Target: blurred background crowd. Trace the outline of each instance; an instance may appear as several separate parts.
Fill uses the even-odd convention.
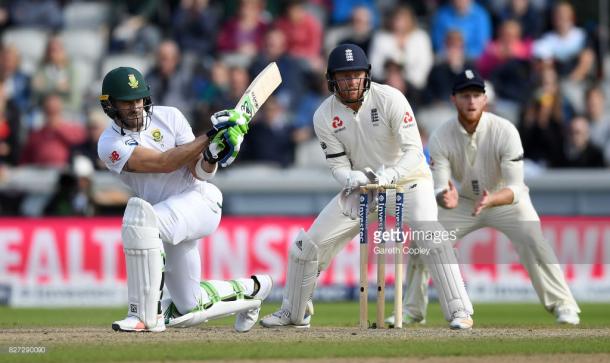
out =
[[[97,155],[97,140],[109,121],[97,103],[103,77],[111,68],[127,65],[140,69],[150,85],[154,104],[178,107],[186,116],[196,134],[209,127],[209,116],[215,111],[233,107],[253,77],[272,60],[278,63],[284,82],[254,120],[235,168],[255,163],[282,169],[326,167],[312,128],[312,114],[328,93],[325,80],[326,56],[335,45],[345,42],[356,43],[366,51],[372,66],[372,79],[401,89],[414,109],[424,143],[434,128],[454,115],[449,99],[453,77],[466,68],[477,68],[486,79],[490,110],[510,120],[520,131],[525,151],[527,173],[542,173],[549,168],[604,168],[610,165],[610,105],[605,101],[610,87],[605,71],[608,63],[608,0],[582,1],[530,0],[289,0],[231,0],[155,0],[129,1],[12,0],[0,2],[0,215],[90,215],[96,213],[95,205],[122,205],[128,192],[110,189],[90,195],[91,178],[105,170]],[[46,183],[44,170],[56,171],[53,192],[42,199],[28,199],[27,191],[20,190],[17,176]]]

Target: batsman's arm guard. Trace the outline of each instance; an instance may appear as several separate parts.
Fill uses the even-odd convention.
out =
[[[149,328],[156,328],[158,315],[161,313],[160,302],[163,285],[163,270],[164,266],[162,250],[162,243],[157,225],[157,218],[152,205],[142,199],[133,197],[129,199],[123,218],[122,232],[127,272],[128,294],[128,315],[136,316]]]

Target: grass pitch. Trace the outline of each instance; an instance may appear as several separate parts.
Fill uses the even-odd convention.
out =
[[[430,305],[427,325],[408,327],[400,330],[374,329],[363,331],[358,329],[358,302],[340,303],[317,303],[312,328],[308,330],[256,328],[245,334],[234,333],[231,329],[233,318],[223,319],[197,328],[168,330],[163,333],[115,333],[110,328],[111,322],[124,317],[125,309],[22,309],[0,308],[0,361],[23,362],[71,362],[209,360],[230,360],[245,359],[265,361],[271,359],[288,361],[299,357],[306,361],[379,362],[394,358],[426,358],[428,362],[456,359],[505,362],[536,361],[610,361],[610,304],[582,304],[582,324],[577,327],[556,326],[554,317],[537,304],[476,304],[475,328],[468,332],[450,332],[437,304]],[[45,353],[39,354],[9,353],[9,347],[28,346],[45,347]],[[269,313],[278,308],[278,304],[265,304],[262,315]],[[374,320],[374,304],[370,305],[370,320]],[[391,303],[386,308],[391,311]]]

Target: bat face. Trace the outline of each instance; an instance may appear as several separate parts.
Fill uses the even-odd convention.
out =
[[[272,62],[262,71],[261,71],[248,87],[236,106],[237,109],[249,115],[251,120],[252,118],[277,87],[281,84],[281,76],[276,63]]]

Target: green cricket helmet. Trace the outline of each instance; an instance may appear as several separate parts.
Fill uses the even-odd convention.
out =
[[[104,111],[109,117],[118,122],[120,127],[131,126],[126,121],[121,119],[119,112],[114,102],[118,100],[121,101],[131,101],[143,98],[145,115],[142,125],[135,124],[137,131],[145,130],[150,122],[150,117],[152,113],[152,104],[150,88],[146,82],[143,76],[137,69],[129,67],[119,67],[112,70],[105,75],[102,84],[102,93],[99,99],[102,107]]]

